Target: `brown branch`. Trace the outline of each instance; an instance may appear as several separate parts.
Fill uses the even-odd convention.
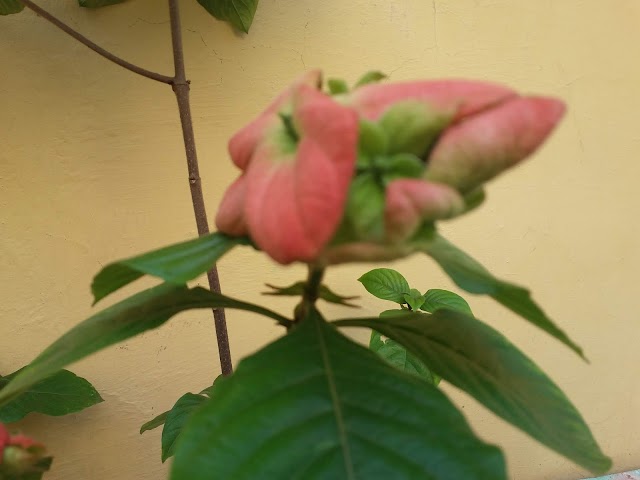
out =
[[[189,83],[186,78],[180,21],[180,16],[178,0],[169,0],[169,4],[175,75],[172,83],[178,104],[188,167],[189,181],[194,212],[199,235],[209,234],[209,229],[202,189],[189,99]],[[213,309],[214,320],[219,351],[222,374],[227,376],[233,372],[225,314],[223,309]],[[220,293],[220,284],[217,270],[215,265],[207,274],[211,290]]]
[[[150,79],[167,84],[172,84],[174,79],[171,77],[147,70],[124,60],[101,47],[90,40],[30,0],[19,0],[27,7],[81,43],[105,58],[130,71]]]
[[[81,43],[105,58],[130,71],[159,82],[172,85],[177,99],[188,166],[189,181],[194,212],[199,235],[209,234],[209,229],[199,173],[199,169],[189,99],[189,82],[186,78],[180,21],[180,14],[177,0],[169,0],[169,4],[175,75],[171,77],[147,70],[124,60],[99,46],[30,0],[19,0],[27,7]],[[225,314],[223,309],[213,309],[213,313],[222,373],[229,376],[233,371]],[[220,282],[215,265],[207,274],[210,287],[212,291],[220,293]]]

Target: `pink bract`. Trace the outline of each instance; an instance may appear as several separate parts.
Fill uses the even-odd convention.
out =
[[[386,194],[386,202],[384,215],[387,240],[391,243],[398,243],[411,237],[418,229],[425,219],[433,220],[450,218],[459,214],[465,209],[464,201],[457,191],[446,185],[413,179],[402,179],[391,182],[387,187]]]
[[[429,157],[426,178],[453,186],[462,191],[468,191],[489,180],[529,156],[540,146],[553,130],[564,114],[565,108],[563,103],[555,99],[540,97],[516,97],[500,104],[484,112],[464,118],[445,131]]]
[[[265,252],[283,265],[296,261],[325,264],[358,261],[387,260],[404,256],[419,248],[411,240],[425,223],[454,217],[468,210],[465,197],[469,192],[478,192],[482,184],[523,160],[542,144],[563,116],[565,106],[556,99],[520,95],[509,88],[491,83],[460,80],[425,81],[366,85],[334,98],[320,91],[321,73],[313,71],[300,77],[271,103],[268,108],[229,140],[229,150],[233,161],[242,173],[225,193],[216,218],[217,229],[232,236],[248,235]],[[363,153],[358,151],[359,120],[374,122],[387,138],[387,149],[380,154],[409,154],[425,162],[422,178],[394,178],[384,184],[384,211],[380,213],[385,238],[364,238],[368,233],[349,238],[342,226],[339,242],[333,238],[343,220],[356,160]]]
[[[5,446],[9,445],[10,436],[8,431],[3,424],[0,424],[0,464],[2,463],[4,454],[4,450]]]
[[[372,84],[356,89],[348,98],[348,104],[358,111],[359,115],[370,120],[376,120],[388,109],[395,104],[409,100],[425,104],[434,111],[451,114],[454,122],[462,117],[474,114],[508,99],[517,96],[516,92],[506,87],[492,83],[461,80],[438,80],[436,81],[424,81]]]
[[[248,127],[240,131],[230,142],[230,150],[235,162],[243,171],[241,177],[233,184],[222,201],[216,221],[220,231],[234,235],[249,233],[256,244],[278,262],[285,264],[295,261],[312,262],[332,237],[340,222],[355,164],[358,135],[357,114],[303,81],[298,81]],[[298,138],[293,140],[279,114],[288,115]]]
[[[423,104],[436,113],[451,115],[451,124],[442,133],[435,147],[425,160],[428,166],[425,178],[452,186],[463,192],[469,191],[523,160],[537,149],[546,139],[563,116],[566,107],[560,100],[542,97],[523,97],[507,87],[490,83],[459,80],[430,81],[369,85],[356,90],[350,95],[347,101],[361,116],[371,120],[379,119],[390,107],[401,102],[411,101]]]
[[[312,70],[304,74],[297,79],[268,106],[266,110],[246,126],[236,133],[229,142],[229,150],[231,157],[234,162],[240,169],[244,170],[247,166],[256,147],[264,137],[265,131],[274,126],[278,125],[280,120],[278,114],[281,108],[290,102],[294,91],[302,85],[308,85],[318,89],[322,80],[322,73],[318,70]]]

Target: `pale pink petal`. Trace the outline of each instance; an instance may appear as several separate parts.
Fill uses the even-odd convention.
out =
[[[346,200],[346,195],[354,173],[354,167],[357,155],[357,147],[359,132],[357,113],[345,108],[326,95],[307,86],[301,86],[293,96],[294,106],[294,121],[302,136],[311,140],[320,146],[330,159],[335,173],[335,181],[343,199]]]
[[[9,445],[16,446],[20,447],[26,450],[34,447],[41,448],[45,448],[41,443],[37,442],[26,436],[22,434],[18,434],[11,437],[9,441]]]
[[[450,186],[413,179],[401,179],[392,182],[387,186],[386,193],[385,216],[385,226],[387,238],[390,242],[399,242],[409,239],[426,220],[434,220],[450,218],[463,212],[465,207],[464,199]]]
[[[565,110],[564,104],[556,99],[537,97],[519,97],[477,114],[465,118],[459,123],[446,130],[439,140],[428,160],[426,175],[427,179],[453,186],[464,193],[494,177],[506,169],[516,164],[535,151],[549,135],[562,117]]]
[[[320,87],[322,75],[320,69],[307,72],[297,79],[283,92],[256,118],[250,123],[239,131],[230,139],[228,147],[231,157],[235,164],[242,170],[246,169],[248,163],[258,143],[268,129],[278,124],[280,120],[276,114],[286,104],[290,102],[292,93],[301,85],[308,85],[317,89]]]
[[[299,139],[294,151],[287,151],[292,146],[282,145],[283,126],[270,137],[261,142],[254,153],[247,171],[247,185],[245,214],[251,235],[256,244],[278,262],[285,264],[295,261],[313,261],[331,239],[341,220],[356,159],[358,128],[357,115],[349,109],[337,103],[326,95],[306,86],[300,86],[293,94],[294,101],[293,120]]]
[[[0,423],[0,463],[1,465],[3,459],[4,449],[9,443],[10,436],[8,431],[3,424]]]
[[[281,264],[287,264],[297,260],[310,261],[315,258],[333,234],[342,214],[344,196],[337,188],[336,176],[330,159],[320,147],[312,141],[303,139],[300,143],[295,157],[287,159],[280,158],[280,153],[275,154],[266,147],[259,147],[255,153],[247,174],[248,186],[245,210],[252,238],[260,248]],[[274,155],[279,157],[274,162]]]
[[[361,116],[371,120],[377,120],[388,108],[397,103],[409,100],[413,100],[424,103],[435,111],[453,115],[455,120],[459,118],[482,110],[516,95],[514,91],[504,86],[482,82],[458,80],[440,80],[438,81],[423,81],[383,84],[372,84],[361,87],[353,91],[346,100],[347,104],[356,109]]]
[[[244,173],[230,185],[227,189],[218,210],[215,221],[218,230],[232,236],[241,236],[246,235],[248,231],[244,214],[244,210],[246,191],[246,176]]]

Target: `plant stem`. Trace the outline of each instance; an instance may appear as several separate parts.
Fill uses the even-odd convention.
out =
[[[34,3],[30,0],[19,0],[27,7],[81,43],[105,58],[128,70],[145,77],[162,83],[169,84],[173,83],[173,78],[143,68],[126,61],[99,46],[55,17],[51,14]]]
[[[169,6],[175,75],[171,77],[147,70],[124,60],[99,46],[30,0],[19,0],[27,7],[81,43],[105,58],[130,71],[159,82],[172,85],[177,100],[180,117],[187,160],[190,187],[193,206],[199,236],[209,233],[209,228],[201,185],[194,133],[189,100],[189,82],[186,78],[180,21],[180,14],[177,0],[169,0]],[[222,373],[227,376],[233,372],[225,314],[223,309],[213,309],[213,314]],[[215,292],[220,293],[220,284],[217,270],[215,266],[207,273],[210,289]]]
[[[172,85],[178,104],[188,168],[190,186],[192,201],[198,232],[201,236],[209,233],[209,229],[202,189],[189,98],[189,82],[186,78],[178,0],[169,0],[169,5],[175,74]],[[223,309],[213,309],[214,318],[222,375],[230,375],[233,371],[225,313]],[[206,273],[211,290],[220,294],[221,289],[217,269],[215,266]]]
[[[318,298],[318,294],[324,274],[325,269],[309,265],[308,275],[301,301],[295,308],[294,323],[298,323],[306,318],[311,310],[313,309]]]

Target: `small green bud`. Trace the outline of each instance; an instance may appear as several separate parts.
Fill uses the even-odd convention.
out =
[[[421,158],[425,158],[440,134],[451,121],[451,115],[431,110],[427,105],[413,101],[406,101],[395,104],[386,111],[379,122],[389,141],[387,152],[392,154],[397,153],[411,153]]]
[[[359,123],[359,147],[360,151],[367,155],[377,155],[384,154],[387,149],[388,142],[386,134],[378,124],[364,119],[361,119]]]
[[[379,71],[368,71],[358,80],[354,86],[354,89],[368,84],[381,82],[380,81],[387,78],[387,75]]]
[[[329,91],[331,95],[338,95],[348,93],[349,89],[347,83],[342,79],[330,78],[332,79],[328,79],[327,84]]]

